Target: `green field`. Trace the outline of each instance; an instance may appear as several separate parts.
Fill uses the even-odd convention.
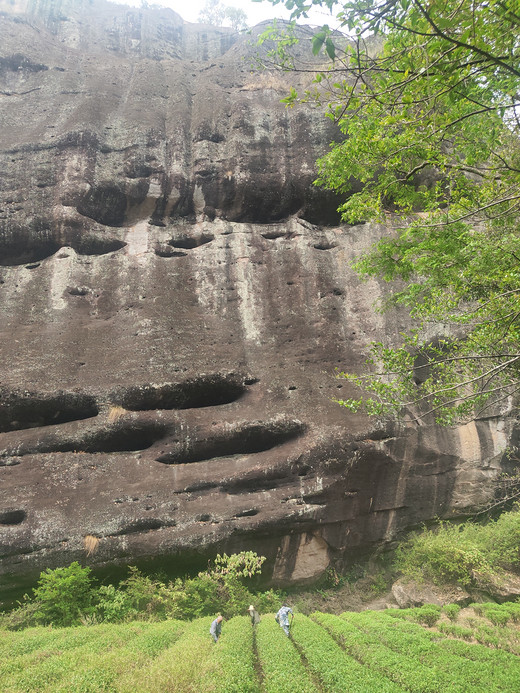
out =
[[[122,625],[98,625],[64,628],[32,628],[21,631],[0,631],[0,692],[5,693],[62,692],[93,693],[98,691],[164,693],[172,692],[267,693],[308,693],[324,691],[347,693],[397,693],[404,690],[413,693],[516,693],[520,690],[519,625],[520,613],[510,605],[473,606],[456,620],[441,616],[433,627],[420,626],[421,610],[329,614],[296,615],[289,639],[278,626],[272,614],[264,615],[254,633],[247,615],[224,622],[221,638],[215,646],[209,634],[210,617],[190,621],[135,622]]]

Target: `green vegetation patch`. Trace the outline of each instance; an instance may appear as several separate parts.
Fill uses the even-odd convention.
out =
[[[182,624],[182,630],[173,644],[166,643],[165,647],[152,662],[134,671],[126,672],[118,682],[115,690],[121,693],[159,693],[201,693],[197,681],[207,664],[213,644],[209,634],[209,629],[212,617],[205,617],[187,624]],[[92,691],[105,690],[92,688]]]
[[[436,627],[440,633],[465,640],[474,640],[486,646],[485,652],[495,654],[496,658],[500,654],[498,650],[489,650],[489,646],[514,654],[520,654],[520,630],[514,625],[510,627],[506,626],[492,626],[482,618],[465,615],[461,621],[465,624],[440,622]],[[430,638],[436,641],[446,648],[451,641],[438,639],[434,631],[428,632],[409,621],[417,621],[414,615],[415,609],[398,610],[390,609],[383,612],[373,613],[372,618],[399,619],[399,629],[403,631],[422,638]],[[494,607],[509,612],[511,606],[515,612],[516,603],[498,605],[493,603]],[[475,604],[468,608],[470,613],[481,612],[482,604]]]
[[[375,657],[376,650],[381,653],[378,661],[382,664],[384,655],[390,667],[393,660],[395,666],[399,665],[399,675],[406,675],[406,685],[412,690],[411,683],[415,681],[414,690],[418,693],[441,690],[440,686],[453,691],[472,693],[479,691],[500,691],[501,693],[517,691],[520,678],[520,660],[516,666],[505,669],[499,662],[491,662],[487,654],[480,659],[476,656],[470,659],[457,653],[453,654],[443,647],[439,640],[444,637],[439,634],[433,635],[420,627],[410,623],[403,629],[402,622],[388,619],[374,612],[364,612],[360,614],[344,614],[338,619],[348,624],[348,629],[341,630],[341,636],[362,639],[370,654],[361,656],[371,658]],[[389,676],[396,677],[395,672],[388,671]],[[371,661],[373,667],[377,666],[377,662]]]
[[[203,676],[200,677],[198,691],[225,693],[259,693],[260,687],[255,667],[252,627],[248,616],[238,616],[223,624],[222,633],[217,643],[213,647],[208,661],[209,665]]]
[[[48,648],[54,648],[62,650],[79,646],[97,637],[98,630],[84,627],[69,628],[35,627],[16,632],[6,631],[1,631],[0,644],[0,675],[2,671],[2,665],[6,663],[6,657],[12,659],[29,655],[33,652]]]
[[[81,638],[77,637],[76,629],[65,629],[61,634],[63,638],[42,649],[35,650],[24,656],[15,657],[14,660],[8,659],[2,666],[2,693],[14,693],[42,691],[55,691],[59,689],[60,682],[72,673],[86,669],[92,660],[124,646],[146,628],[150,624],[139,624],[139,630],[130,624],[126,626],[107,626],[93,627],[94,635],[81,643]],[[66,637],[69,633],[73,636],[70,640]],[[23,638],[23,633],[16,634]],[[88,632],[90,628],[83,628]]]
[[[71,691],[75,693],[88,693],[93,690],[107,691],[111,690],[115,691],[119,689],[119,683],[122,678],[131,679],[133,674],[138,670],[149,666],[158,652],[166,648],[177,640],[181,634],[184,624],[174,621],[164,623],[155,624],[151,623],[144,628],[142,623],[129,624],[130,636],[134,631],[136,636],[130,637],[122,646],[108,647],[106,652],[89,654],[82,662],[81,666],[69,671],[55,688],[56,693],[67,693]]]
[[[267,693],[315,693],[316,688],[308,672],[302,662],[300,655],[292,642],[285,635],[279,625],[275,622],[273,613],[263,616],[256,630],[256,638],[257,650],[263,676],[263,690]]]
[[[31,628],[26,631],[2,632],[0,640],[0,689],[2,693],[203,693],[313,693],[319,691],[347,693],[517,693],[520,679],[520,659],[510,652],[448,637],[439,632],[441,628],[453,636],[461,635],[498,647],[519,645],[519,629],[512,619],[517,610],[514,604],[482,604],[479,617],[471,608],[460,611],[458,623],[449,622],[444,615],[434,631],[417,622],[418,609],[394,611],[346,613],[339,616],[317,613],[310,618],[297,613],[288,639],[270,614],[265,615],[254,631],[248,616],[239,616],[223,622],[222,633],[216,645],[208,632],[214,616],[188,621],[140,622],[61,628]],[[495,625],[484,615],[497,611],[508,615],[511,625]]]
[[[499,580],[504,569],[514,569],[520,567],[520,556],[518,549],[520,542],[520,512],[517,510],[504,513],[496,520],[483,525],[468,523],[457,525],[444,522],[434,529],[415,534],[399,547],[396,556],[396,566],[404,575],[414,579],[421,577],[437,584],[457,583],[463,586],[475,584],[484,587],[490,581]]]
[[[296,646],[300,648],[312,671],[320,678],[328,692],[348,693],[367,693],[367,691],[376,691],[380,693],[401,693],[404,689],[377,671],[372,670],[357,661],[343,650],[323,627],[309,618],[299,614],[293,625],[292,633]]]

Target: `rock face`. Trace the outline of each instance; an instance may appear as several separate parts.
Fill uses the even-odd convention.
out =
[[[43,569],[82,559],[95,567],[156,559],[181,566],[183,561],[246,548],[264,553],[272,579],[280,584],[314,579],[333,561],[341,565],[358,552],[393,539],[404,529],[435,517],[460,513],[488,499],[514,425],[508,417],[492,418],[456,429],[383,426],[339,408],[332,398],[348,396],[348,386],[334,379],[334,368],[360,368],[367,343],[402,328],[400,316],[382,317],[372,307],[384,288],[375,282],[360,284],[348,262],[386,231],[375,226],[339,226],[334,196],[314,187],[315,161],[338,134],[317,108],[286,110],[281,103],[289,82],[280,72],[252,72],[255,45],[229,30],[186,24],[171,10],[135,10],[97,0],[0,0],[0,299],[2,303],[0,437],[0,570],[6,586]]]
[[[441,606],[448,604],[468,605],[472,600],[470,594],[458,585],[442,586],[442,587],[429,582],[418,582],[405,578],[399,578],[392,586],[392,595],[396,603],[399,608],[412,608],[428,604],[435,604]]]
[[[426,604],[436,604],[441,606],[454,603],[465,606],[475,601],[495,601],[500,603],[517,599],[520,594],[520,577],[513,573],[505,571],[501,574],[492,576],[488,575],[484,576],[473,572],[472,577],[472,585],[464,589],[458,585],[445,585],[439,586],[427,581],[415,581],[405,577],[399,578],[392,586],[392,596],[399,608],[408,608],[420,606]]]

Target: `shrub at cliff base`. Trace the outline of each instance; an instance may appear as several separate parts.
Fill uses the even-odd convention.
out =
[[[37,586],[33,591],[33,596],[26,595],[19,607],[2,616],[1,622],[6,628],[17,629],[37,625],[69,626],[81,623],[96,623],[103,622],[120,623],[133,620],[193,619],[220,612],[227,618],[246,613],[249,604],[254,603],[261,612],[278,609],[281,596],[279,592],[272,590],[254,594],[245,583],[252,577],[260,573],[265,558],[253,552],[242,552],[230,555],[218,555],[208,569],[191,578],[177,579],[168,583],[156,578],[144,575],[135,567],[129,566],[129,577],[117,585],[95,585],[89,567],[83,568],[76,562],[65,568],[49,569],[41,573]]]
[[[94,598],[90,575],[90,567],[82,568],[76,561],[67,567],[53,570],[49,569],[41,573],[37,586],[34,591],[34,598],[38,606],[34,617],[44,624],[51,623],[62,626],[68,626],[79,622],[81,615],[92,613]]]

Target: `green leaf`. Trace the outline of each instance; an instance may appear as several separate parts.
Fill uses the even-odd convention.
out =
[[[325,44],[326,53],[331,60],[335,60],[336,52],[335,46],[331,38],[327,37]]]
[[[317,55],[321,49],[326,39],[326,32],[322,31],[312,37],[312,51],[313,55]]]

